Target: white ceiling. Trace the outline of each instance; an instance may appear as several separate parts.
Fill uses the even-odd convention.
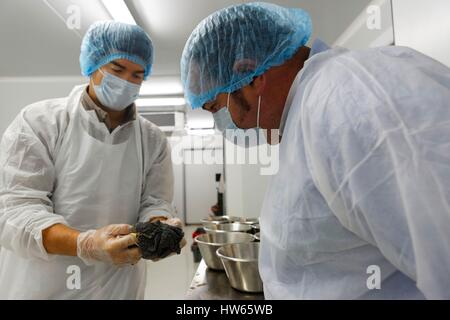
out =
[[[81,38],[89,25],[95,21],[111,18],[99,0],[0,0],[0,77],[68,76],[80,76],[78,61]],[[155,58],[154,75],[178,75],[181,52],[190,33],[202,19],[216,10],[230,5],[249,1],[217,0],[125,0],[137,22],[153,37],[155,48]],[[314,26],[313,38],[318,37],[329,43],[333,43],[352,21],[368,4],[371,0],[274,0],[273,3],[293,7],[301,7],[311,14]],[[81,8],[81,30],[69,30],[64,21],[68,16],[67,7],[73,3]]]

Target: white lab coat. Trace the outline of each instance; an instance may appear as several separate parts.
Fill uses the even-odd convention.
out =
[[[446,299],[450,296],[450,70],[445,66],[409,48],[388,47],[359,51],[350,51],[338,48],[316,55],[308,61],[298,75],[287,100],[289,111],[280,148],[280,171],[270,181],[263,207],[261,221],[262,236],[260,258],[260,271],[267,299],[273,299]],[[377,267],[380,272],[381,289],[369,290],[377,286]]]
[[[99,121],[94,110],[88,111],[81,106],[81,97],[87,86],[81,86],[74,89],[68,98],[40,102],[25,108],[6,131],[2,140],[0,158],[0,299],[142,299],[146,282],[145,265],[143,261],[134,266],[119,268],[104,262],[88,267],[78,257],[48,256],[42,242],[42,231],[52,225],[60,223],[82,231],[97,229],[110,224],[134,224],[140,221],[146,221],[153,216],[172,216],[173,181],[172,164],[167,139],[159,129],[141,117],[122,126],[110,133],[104,123]]]

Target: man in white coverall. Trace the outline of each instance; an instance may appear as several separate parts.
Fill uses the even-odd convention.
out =
[[[135,103],[142,83],[150,74],[153,61],[153,48],[151,39],[140,27],[110,21],[93,24],[83,39],[80,60],[83,75],[90,77],[90,84],[74,88],[69,97],[39,102],[23,109],[4,134],[1,145],[0,156],[0,299],[142,299],[146,282],[146,268],[131,232],[136,223],[160,220],[172,225],[181,226],[180,220],[172,218],[173,177],[171,156],[167,139],[157,127],[137,114]],[[80,287],[67,286],[68,277],[78,270]]]
[[[203,108],[213,113],[218,128],[223,131],[236,128],[249,129],[256,128],[280,130],[280,171],[270,179],[261,214],[261,242],[259,267],[267,299],[449,299],[450,292],[450,69],[436,61],[410,48],[390,47],[353,51],[340,48],[331,49],[317,39],[310,48],[305,46],[311,35],[311,19],[305,11],[261,3],[249,3],[223,9],[206,18],[193,32],[185,47],[181,62],[183,83],[188,101],[193,108]]]

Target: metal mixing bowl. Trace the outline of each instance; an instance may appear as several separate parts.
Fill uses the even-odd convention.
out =
[[[252,243],[247,243],[231,244],[223,246],[217,250],[217,256],[219,256],[222,261],[226,273],[229,279],[231,286],[236,289],[241,291],[255,293],[263,292],[263,284],[258,269],[259,243],[254,242]]]
[[[251,233],[255,234],[260,232],[260,227],[259,223],[257,224],[255,224],[251,225],[252,229],[252,232]]]
[[[246,224],[253,225],[259,224],[259,218],[244,218],[243,221],[239,221]]]
[[[206,225],[204,224],[221,224],[226,223],[239,222],[243,220],[243,218],[236,217],[230,216],[216,216],[214,217],[210,217],[206,219],[202,219],[201,221],[204,226]]]
[[[223,246],[228,244],[243,243],[249,243],[254,241],[254,237],[250,234],[246,233],[232,232],[227,232],[223,233],[209,233],[200,235],[195,238],[195,241],[198,245],[201,252],[203,258],[205,262],[210,269],[217,270],[224,270],[223,264],[216,254],[217,249]]]
[[[243,224],[245,223],[235,222],[236,223],[218,224],[209,224],[204,226],[205,231],[212,233],[235,232],[250,232],[253,230],[251,225]]]

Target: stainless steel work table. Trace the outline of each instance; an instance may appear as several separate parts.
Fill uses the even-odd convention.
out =
[[[199,266],[188,291],[186,297],[187,300],[264,300],[264,294],[259,294],[247,293],[236,290],[231,287],[225,272],[215,271],[208,269],[203,259]]]

